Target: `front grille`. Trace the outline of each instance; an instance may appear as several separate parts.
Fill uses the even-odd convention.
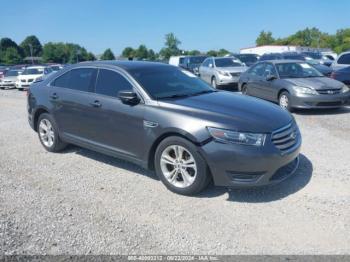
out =
[[[28,79],[28,82],[33,82],[34,79]]]
[[[272,141],[275,146],[283,153],[294,147],[296,144],[298,139],[299,133],[297,126],[293,123],[290,123],[290,124],[277,130],[272,133]]]
[[[341,89],[320,89],[322,90],[318,90],[316,91],[320,94],[331,95],[329,94],[333,95],[331,94],[337,94],[341,93]]]
[[[23,79],[20,81],[24,83],[27,81]]]
[[[236,77],[240,76],[241,73],[237,72],[233,73],[229,73],[232,75],[230,76]]]

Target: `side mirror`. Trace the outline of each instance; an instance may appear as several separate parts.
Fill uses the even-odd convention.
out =
[[[213,68],[213,64],[209,64],[209,68]]]
[[[139,103],[140,101],[139,97],[138,96],[134,91],[124,90],[125,91],[120,91],[118,94],[119,99],[124,103],[126,104],[130,104],[135,105]]]
[[[278,78],[274,75],[269,75],[266,77],[266,81],[272,81]]]

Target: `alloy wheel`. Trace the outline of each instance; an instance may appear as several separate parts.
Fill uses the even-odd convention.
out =
[[[280,96],[279,103],[280,107],[284,108],[282,109],[287,109],[289,105],[289,101],[288,97],[284,94]]]
[[[42,142],[45,146],[50,148],[51,147],[53,146],[54,142],[55,135],[53,127],[50,121],[49,120],[44,118],[40,121],[38,130],[39,132],[40,138]]]
[[[196,178],[197,172],[197,165],[195,160],[191,153],[187,149],[182,146],[178,145],[172,145],[165,148],[161,155],[160,162],[161,171],[170,184],[176,187],[180,188],[184,188],[188,187],[192,185]]]

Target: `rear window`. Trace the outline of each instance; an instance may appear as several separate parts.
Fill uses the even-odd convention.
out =
[[[341,56],[338,60],[338,64],[350,64],[350,54],[345,54]]]
[[[96,76],[96,71],[98,70],[91,68],[81,68],[77,69],[73,69],[64,74],[56,79],[53,83],[53,86],[67,88],[80,91],[89,92],[93,90],[93,86],[95,82]]]

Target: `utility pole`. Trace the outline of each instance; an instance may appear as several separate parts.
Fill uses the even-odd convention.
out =
[[[33,48],[32,44],[29,43],[28,46],[29,44],[31,57],[32,64],[34,64],[33,57]]]

